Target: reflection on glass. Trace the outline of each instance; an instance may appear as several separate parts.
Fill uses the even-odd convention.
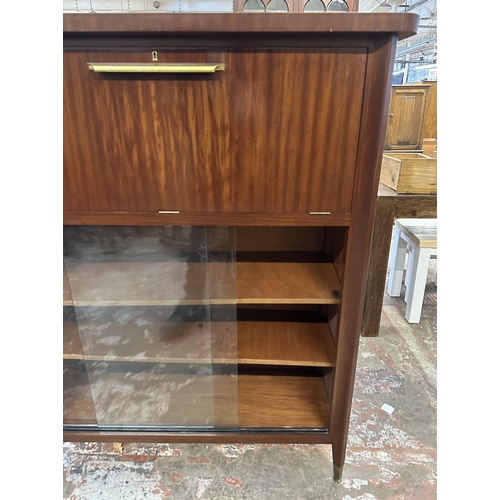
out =
[[[236,378],[236,367],[227,361],[233,354],[231,344],[235,340],[236,316],[235,293],[234,248],[229,247],[227,237],[223,250],[215,254],[209,253],[206,228],[188,226],[135,227],[66,226],[64,230],[64,259],[81,350],[88,376],[95,421],[102,426],[215,426],[214,394],[217,365],[213,365],[214,332],[211,324],[212,302],[225,307],[224,320],[235,328],[224,332],[223,339],[229,342],[223,365],[231,366]],[[236,400],[227,402],[227,407],[238,404]],[[212,270],[208,260],[214,260],[215,265]],[[224,369],[224,376],[233,373]],[[72,350],[65,344],[65,352]],[[216,244],[220,241],[211,236]]]
[[[325,7],[322,1],[323,0],[310,0],[305,4],[304,8],[304,12],[323,12],[325,11]]]
[[[245,12],[250,11],[254,11],[265,12],[265,8],[264,3],[260,0],[247,0],[244,5],[243,10]]]
[[[210,296],[218,298],[212,300],[210,306],[210,321],[212,340],[211,344],[214,370],[214,405],[216,426],[224,428],[238,428],[238,366],[237,337],[236,276],[235,227],[220,226],[206,228],[207,233],[208,261]]]
[[[72,301],[68,277],[64,267],[63,272],[63,424],[96,424],[97,422],[93,404],[86,364],[84,360],[83,349],[79,335],[75,309],[72,305]]]
[[[87,371],[86,363],[83,359],[79,360],[63,359],[63,424],[95,424],[97,423]]]
[[[272,0],[268,3],[266,11],[270,12],[274,11],[277,12],[288,12],[288,6],[285,0]]]

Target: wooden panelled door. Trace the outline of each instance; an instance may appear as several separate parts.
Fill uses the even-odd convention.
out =
[[[389,120],[387,129],[385,150],[418,150],[422,148],[423,138],[423,131],[429,86],[420,85],[394,85],[392,88]]]

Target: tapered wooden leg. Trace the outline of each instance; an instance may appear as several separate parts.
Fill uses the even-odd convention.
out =
[[[343,465],[339,466],[335,463],[335,459],[336,455],[335,453],[334,444],[332,443],[333,463],[333,478],[335,482],[341,482],[342,478],[343,469]],[[338,453],[337,456],[338,458]]]

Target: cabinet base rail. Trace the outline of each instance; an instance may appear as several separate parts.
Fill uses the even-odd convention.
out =
[[[275,428],[271,427],[261,428],[248,428],[244,427],[232,428],[222,428],[210,426],[120,426],[87,424],[66,424],[62,427],[64,432],[110,432],[123,433],[174,432],[179,434],[208,433],[224,433],[236,435],[241,434],[275,434],[290,433],[313,434],[323,434],[328,435],[328,428]]]

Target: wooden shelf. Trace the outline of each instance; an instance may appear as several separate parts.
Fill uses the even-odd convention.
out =
[[[321,377],[267,375],[238,375],[238,388],[239,426],[244,427],[271,427],[284,428],[288,427],[327,428],[329,411],[324,383]]]
[[[237,380],[221,376],[192,376],[141,372],[135,379],[122,373],[101,373],[93,384],[92,397],[88,385],[73,383],[71,387],[65,387],[64,424],[95,423],[97,418],[100,424],[117,425],[216,425],[214,414],[214,399],[216,403],[218,414],[232,413],[236,416],[236,404],[238,420],[230,424],[226,420],[224,425],[231,427],[258,428],[327,428],[329,411],[324,383],[321,377],[305,376],[257,375],[239,375]],[[219,388],[219,393],[214,392],[214,387]]]
[[[89,361],[111,361],[169,363],[200,363],[293,366],[324,367],[334,366],[336,352],[328,325],[317,313],[297,312],[243,310],[240,315],[245,319],[236,323],[215,321],[211,323],[199,322],[182,322],[178,323],[158,320],[146,322],[140,315],[130,317],[127,323],[98,322],[91,328],[89,324],[82,335],[85,345],[83,350],[76,322],[68,321],[63,322],[63,359],[85,359]],[[266,321],[272,314],[280,320]]]
[[[341,287],[340,281],[330,256],[321,253],[291,252],[242,252],[237,255],[237,291],[238,303],[243,304],[331,304],[340,303],[340,299],[333,296],[333,290],[340,291]]]
[[[240,252],[236,263],[210,262],[207,277],[207,264],[195,262],[153,262],[93,263],[67,264],[66,268],[69,279],[63,279],[64,305],[90,306],[241,304],[340,304],[340,299],[333,296],[333,290],[341,291],[341,284],[330,256],[317,252]]]
[[[288,321],[238,321],[237,327],[238,343],[238,364],[321,367],[332,367],[335,363],[336,353],[329,327],[326,322]]]

